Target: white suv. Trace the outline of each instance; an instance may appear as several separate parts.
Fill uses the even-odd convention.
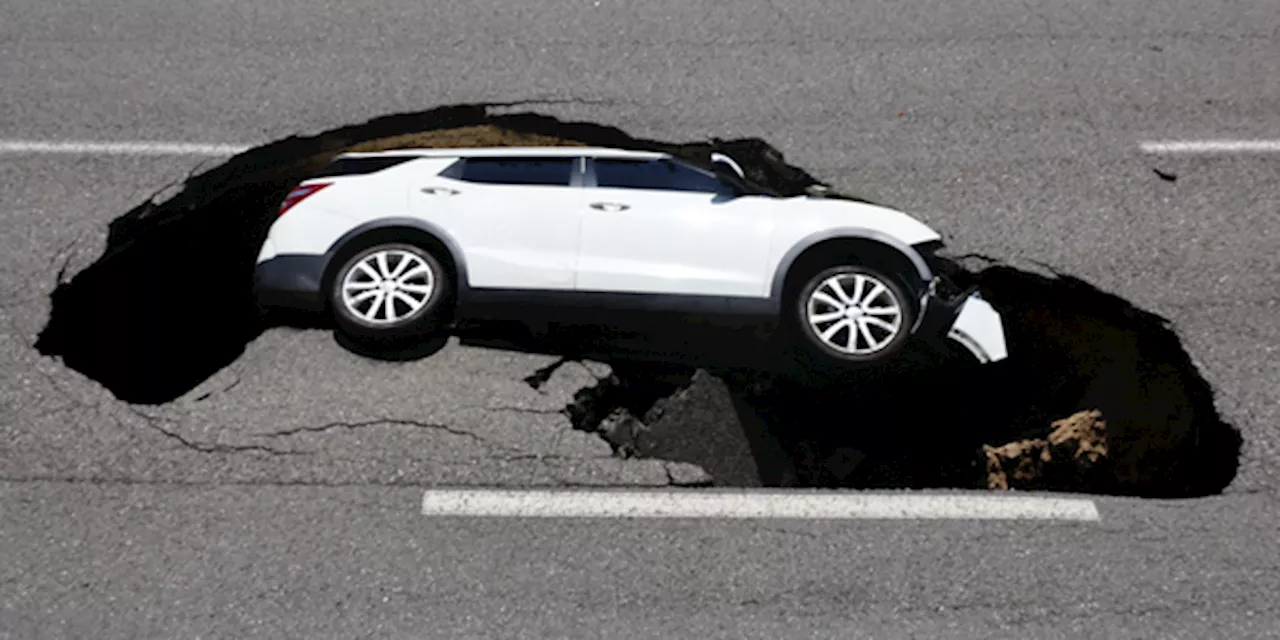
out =
[[[340,331],[356,339],[416,339],[447,329],[460,318],[483,318],[490,304],[528,303],[577,310],[583,319],[599,309],[742,315],[776,321],[810,355],[832,363],[880,361],[893,355],[915,333],[955,340],[983,363],[1007,357],[1001,316],[973,290],[949,300],[940,298],[930,250],[942,243],[939,233],[902,212],[862,202],[819,195],[782,196],[747,180],[735,161],[718,153],[705,165],[663,153],[592,147],[501,147],[497,148],[415,149],[339,155],[327,169],[299,184],[283,202],[256,261],[255,290],[260,305],[331,313]]]

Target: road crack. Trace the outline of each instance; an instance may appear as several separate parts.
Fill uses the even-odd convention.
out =
[[[203,453],[243,453],[254,452],[265,453],[276,456],[297,455],[308,455],[310,452],[299,452],[278,449],[262,445],[237,445],[202,442],[190,439],[177,432],[161,426],[161,422],[175,422],[175,421],[157,416],[153,416],[130,406],[129,411],[143,420],[146,425],[154,431],[180,444],[187,449]],[[125,424],[113,415],[108,416],[124,430]]]
[[[527,407],[511,406],[504,406],[490,406],[482,407],[483,411],[508,412],[523,413],[537,415],[569,415],[569,411],[565,408],[557,409],[543,409]]]
[[[492,447],[494,445],[475,433],[450,426],[446,424],[399,418],[377,418],[361,421],[336,421],[319,425],[298,427],[266,433],[256,434],[257,437],[276,438],[288,437],[304,433],[322,433],[338,429],[344,429],[353,430],[376,426],[400,426],[428,430],[436,430],[467,438],[484,445]]]

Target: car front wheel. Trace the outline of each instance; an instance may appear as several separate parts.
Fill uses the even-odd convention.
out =
[[[870,362],[884,360],[900,350],[914,326],[918,306],[899,279],[889,274],[861,265],[839,265],[822,269],[808,278],[793,301],[794,329],[804,336],[803,341],[822,360],[838,362]]]
[[[425,249],[411,244],[389,243],[368,247],[349,257],[339,268],[331,283],[330,302],[338,328],[349,336],[359,339],[389,340],[430,335],[442,328],[444,307],[451,289],[448,275],[438,259]]]

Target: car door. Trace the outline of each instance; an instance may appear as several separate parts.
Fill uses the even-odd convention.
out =
[[[439,175],[424,179],[409,192],[415,214],[444,228],[460,244],[471,288],[572,290],[574,282],[584,198],[581,179],[584,161],[581,157],[545,157],[475,157],[462,159]]]
[[[732,195],[714,174],[667,158],[641,159],[600,157],[588,159],[585,213],[583,217],[577,288],[586,291],[762,297],[767,295],[765,266],[772,227],[771,209],[766,199]]]

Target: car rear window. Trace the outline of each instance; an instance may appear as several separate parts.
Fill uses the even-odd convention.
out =
[[[330,164],[318,173],[309,177],[314,178],[369,174],[379,171],[413,160],[415,156],[387,156],[385,157],[373,157],[339,158]]]
[[[714,193],[719,191],[721,187],[719,180],[712,174],[665,159],[645,160],[619,159],[594,159],[594,163],[597,187],[601,187],[706,192]]]
[[[448,172],[450,176],[463,181],[494,184],[569,186],[571,182],[575,159],[571,158],[469,158],[461,162],[461,166],[452,167]]]

